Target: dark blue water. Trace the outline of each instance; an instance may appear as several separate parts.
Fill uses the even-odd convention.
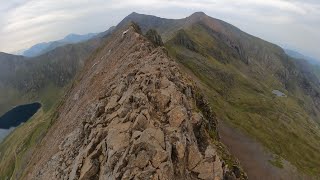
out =
[[[33,116],[38,110],[41,106],[41,104],[36,102],[36,103],[22,105],[15,107],[9,111],[4,114],[4,115],[0,117],[0,129],[10,129],[10,128],[19,126],[20,124],[25,122]]]

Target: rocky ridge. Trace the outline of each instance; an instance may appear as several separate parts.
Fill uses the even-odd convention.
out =
[[[59,117],[42,142],[40,147],[34,154],[37,164],[28,171],[27,179],[150,179],[235,179],[240,178],[239,174],[230,171],[218,154],[212,139],[209,135],[209,131],[217,133],[216,128],[217,121],[202,97],[197,95],[196,88],[192,81],[180,72],[175,62],[169,58],[164,47],[157,47],[146,38],[137,32],[133,25],[115,33],[86,66],[77,84],[75,84],[58,113]],[[160,42],[159,37],[155,32],[156,36],[156,42]],[[48,152],[44,155],[36,152]]]

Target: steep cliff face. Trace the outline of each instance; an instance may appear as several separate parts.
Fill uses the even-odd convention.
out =
[[[136,32],[133,25],[116,32],[86,66],[78,80],[73,86],[62,105],[58,111],[59,116],[34,154],[33,161],[29,163],[29,167],[25,179],[202,179],[245,178],[242,173],[230,171],[219,156],[216,147],[212,142],[218,140],[210,138],[209,133],[216,132],[216,121],[214,116],[201,98],[197,94],[193,83],[181,73],[174,61],[168,57],[165,49],[154,45],[147,38]]]

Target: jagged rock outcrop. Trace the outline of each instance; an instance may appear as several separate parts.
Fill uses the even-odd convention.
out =
[[[188,37],[187,33],[183,30],[179,30],[177,33],[176,38],[174,38],[174,43],[178,44],[189,49],[193,51],[197,51],[197,48],[195,43]]]
[[[210,128],[215,131],[215,120],[210,113],[210,109],[204,109],[205,114],[201,113],[201,107],[196,107],[204,101],[197,99],[194,84],[180,72],[175,62],[167,56],[166,51],[163,47],[157,47],[143,36],[135,31],[135,27],[129,26],[128,29],[116,32],[86,66],[78,83],[74,85],[64,104],[60,109],[59,116],[54,125],[43,140],[38,152],[43,152],[47,149],[47,154],[35,153],[34,161],[38,163],[29,170],[28,179],[106,179],[160,179],[164,180],[171,179],[223,179],[227,173],[229,178],[236,178],[234,174],[228,170],[220,158],[207,132]],[[212,126],[208,126],[209,120]]]
[[[147,31],[145,36],[155,45],[158,46],[162,46],[164,45],[161,37],[156,30],[152,29],[151,29]]]

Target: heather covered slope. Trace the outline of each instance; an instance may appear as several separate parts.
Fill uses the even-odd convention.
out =
[[[36,150],[25,174],[25,179],[166,179],[208,179],[236,178],[245,179],[246,177],[236,164],[227,167],[222,158],[226,153],[218,149],[218,142],[215,116],[202,98],[191,80],[179,70],[176,63],[167,56],[166,50],[162,47],[157,47],[140,34],[136,26],[129,26],[115,32],[107,42],[87,64],[67,95],[64,102],[58,110],[58,117],[41,143]]]
[[[213,110],[218,116],[222,120],[241,130],[264,145],[270,152],[274,153],[274,158],[268,162],[281,169],[285,163],[284,159],[288,161],[302,172],[315,176],[319,175],[320,157],[318,153],[320,149],[319,106],[319,81],[314,74],[306,71],[293,60],[279,47],[243,32],[237,28],[222,21],[207,16],[203,13],[195,13],[188,18],[176,20],[159,19],[150,21],[146,19],[156,19],[156,17],[136,14],[127,16],[126,21],[133,20],[143,27],[159,29],[160,34],[166,37],[165,44],[171,56],[189,70],[200,83],[203,90],[209,99]],[[275,96],[271,91],[280,90],[288,96],[284,98]],[[168,36],[166,29],[176,31]],[[176,24],[171,29],[171,24]]]

